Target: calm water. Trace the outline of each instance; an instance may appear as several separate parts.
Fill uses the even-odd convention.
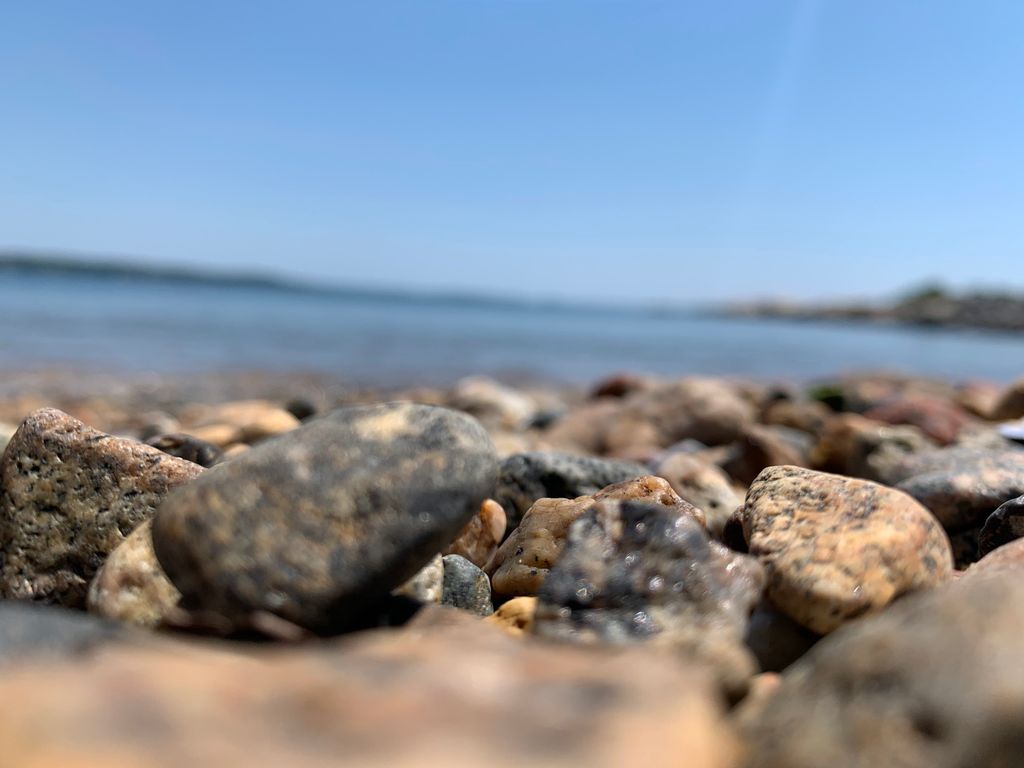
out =
[[[582,383],[619,369],[666,374],[701,373],[750,375],[777,378],[804,378],[866,368],[941,375],[957,379],[982,377],[1005,381],[1024,373],[1024,336],[975,333],[684,317],[637,312],[585,309],[468,306],[457,303],[303,294],[264,288],[192,286],[89,277],[3,276],[0,283],[0,371],[73,365],[100,371],[183,372],[231,369],[335,373],[366,381],[428,380],[445,381],[466,373],[526,374]]]

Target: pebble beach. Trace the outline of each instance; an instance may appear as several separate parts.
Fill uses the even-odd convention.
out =
[[[0,688],[11,705],[0,716],[3,764],[23,766],[392,766],[632,765],[740,768],[1018,765],[1024,753],[1019,727],[1024,711],[1019,639],[1024,631],[1024,385],[863,372],[798,383],[746,378],[618,374],[581,386],[505,382],[473,375],[444,386],[371,388],[332,377],[277,374],[139,378],[61,373],[6,375],[0,385]]]

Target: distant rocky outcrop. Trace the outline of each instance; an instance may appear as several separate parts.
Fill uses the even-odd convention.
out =
[[[957,328],[972,328],[1011,331],[1024,330],[1024,296],[992,291],[977,291],[955,294],[939,286],[925,286],[890,302],[810,303],[779,301],[754,302],[728,305],[721,314],[736,317],[759,317],[813,321],[850,321]]]

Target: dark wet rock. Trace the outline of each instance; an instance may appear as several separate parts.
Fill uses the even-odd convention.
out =
[[[853,623],[825,639],[782,675],[781,687],[747,724],[750,747],[747,768],[871,768],[878,765],[914,768],[988,768],[1018,765],[1024,748],[1020,723],[1024,717],[1024,668],[1020,663],[1020,639],[1024,634],[1024,581],[1016,574],[962,580],[906,598],[876,617]]]
[[[223,451],[218,446],[190,435],[182,433],[171,433],[158,435],[147,440],[147,444],[168,454],[191,462],[207,468],[212,466],[223,458]]]
[[[992,551],[1010,542],[1024,537],[1024,495],[1006,502],[988,517],[980,532],[979,539],[979,557],[983,557]]]
[[[879,610],[904,593],[936,585],[950,577],[953,563],[949,540],[937,521],[926,509],[904,493],[871,482],[786,466],[766,468],[749,489],[742,513],[744,536],[750,552],[765,568],[768,578],[767,596],[775,606],[802,625],[823,635],[839,627],[846,620]]]
[[[706,525],[703,513],[680,498],[665,479],[651,476],[646,476],[608,486],[594,495],[568,499],[547,498],[538,500],[528,511],[521,524],[499,549],[492,563],[492,587],[496,594],[506,596],[526,596],[536,594],[551,568],[562,553],[570,525],[597,502],[606,499],[623,499],[640,500],[671,507],[679,514],[691,517],[702,526]]]
[[[767,672],[781,672],[800,658],[822,637],[798,624],[767,602],[762,602],[753,612],[750,617],[745,637],[745,643],[753,653],[761,669]]]
[[[504,509],[507,520],[507,533],[511,533],[518,525],[529,508],[540,498],[574,498],[595,493],[606,486],[645,475],[649,473],[641,464],[554,452],[529,452],[512,455],[502,461],[497,489],[494,498]]]
[[[79,608],[84,607],[89,582],[107,557],[135,528],[149,518],[171,489],[186,483],[203,473],[202,467],[132,440],[112,437],[91,428],[55,408],[33,412],[22,424],[9,444],[0,465],[0,549],[2,560],[1,595],[6,598],[30,599]]]
[[[75,656],[92,651],[99,647],[129,637],[115,624],[78,611],[24,601],[0,600],[0,664],[20,663],[30,658],[40,656]]]
[[[976,527],[953,532],[947,532],[954,560],[954,567],[960,571],[979,559],[979,543],[980,529]]]
[[[661,460],[653,464],[652,473],[667,480],[681,498],[704,512],[709,532],[716,538],[720,538],[729,515],[741,504],[742,498],[733,488],[728,477],[721,468],[683,452],[673,452]]]
[[[441,408],[400,403],[339,409],[213,468],[197,482],[168,497],[153,522],[153,543],[160,562],[189,606],[243,622],[254,612],[266,612],[315,631],[332,631],[357,617],[359,612],[410,577],[458,534],[492,492],[498,474],[493,445],[480,425],[469,416]]]
[[[443,559],[444,567],[442,604],[467,611],[483,617],[493,613],[491,598],[490,580],[485,572],[465,558],[458,555],[446,555]]]
[[[319,409],[313,399],[305,397],[294,397],[285,404],[284,408],[296,418],[300,421],[305,421],[311,418],[317,414]]]
[[[656,381],[650,377],[628,373],[617,373],[599,381],[594,385],[590,393],[591,398],[621,398],[639,391],[647,390],[655,386]]]
[[[896,486],[922,503],[951,532],[972,528],[980,528],[989,515],[1004,503],[1024,494],[1024,453],[1013,449],[999,452],[970,449],[951,449],[947,457],[941,457],[925,472],[911,475]]]
[[[684,650],[712,666],[730,693],[742,692],[756,667],[742,640],[749,612],[759,599],[765,582],[762,570],[754,559],[733,552],[709,538],[701,525],[677,508],[630,500],[607,500],[598,502],[570,527],[566,548],[541,587],[532,630],[538,637],[575,643],[619,645],[646,642]]]

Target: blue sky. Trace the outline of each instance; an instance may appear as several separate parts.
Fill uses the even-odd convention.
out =
[[[7,3],[0,13],[0,245],[140,257],[162,262],[254,267],[334,281],[632,301],[696,301],[728,297],[878,295],[936,276],[955,284],[1024,285],[1024,4],[1017,0],[846,0],[659,2],[640,0],[367,0],[363,2],[87,2]]]

